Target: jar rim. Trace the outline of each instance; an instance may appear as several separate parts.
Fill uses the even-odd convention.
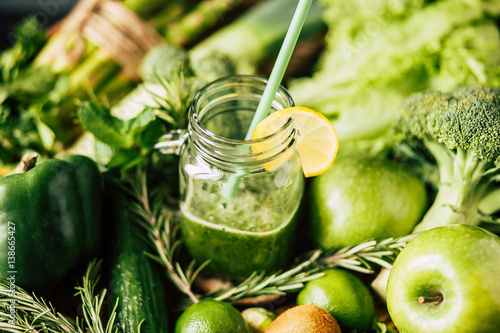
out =
[[[214,133],[203,124],[204,117],[208,115],[210,120],[210,111],[219,108],[229,102],[236,101],[238,97],[251,103],[258,104],[268,81],[264,77],[253,75],[235,75],[219,79],[208,84],[198,91],[190,106],[188,131],[194,144],[204,157],[217,165],[234,165],[259,167],[286,154],[289,149],[293,149],[296,131],[292,125],[293,121],[289,119],[275,132],[265,137],[254,139],[234,139]],[[293,99],[283,86],[280,86],[271,106],[272,112],[295,105]],[[244,89],[242,94],[238,95],[238,89],[249,87],[248,91]],[[232,88],[236,89],[231,93]],[[233,87],[232,84],[238,84]]]
[[[282,134],[284,132],[291,128],[292,121],[289,120],[275,132],[265,137],[254,139],[234,139],[225,137],[217,134],[209,130],[202,124],[194,107],[209,90],[215,86],[230,80],[251,81],[262,83],[264,88],[268,82],[266,78],[256,75],[232,75],[230,76],[222,77],[203,86],[195,95],[189,109],[189,114],[190,124],[195,126],[196,130],[200,132],[214,140],[221,142],[225,142],[229,144],[245,144],[260,143],[271,139]],[[280,94],[288,103],[288,107],[293,107],[295,104],[291,96],[284,86],[280,85],[277,94]]]

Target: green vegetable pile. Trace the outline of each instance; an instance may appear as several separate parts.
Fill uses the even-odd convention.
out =
[[[183,309],[200,302],[225,302],[241,309],[262,306],[276,307],[294,299],[308,282],[324,276],[324,272],[338,268],[354,272],[364,284],[384,268],[390,270],[399,253],[420,232],[447,224],[468,224],[499,232],[500,216],[500,2],[492,0],[315,0],[284,83],[297,103],[325,114],[333,123],[340,139],[340,153],[329,171],[308,181],[301,214],[300,236],[295,259],[281,272],[255,272],[245,280],[228,280],[205,269],[207,263],[196,262],[184,251],[180,229],[178,156],[158,149],[167,137],[181,138],[187,126],[189,106],[198,91],[209,82],[234,74],[268,74],[267,68],[278,51],[294,10],[289,0],[169,1],[152,0],[84,1],[56,28],[45,30],[32,17],[16,27],[17,43],[0,53],[0,332],[155,332],[172,332]],[[375,301],[376,311],[368,316],[368,332],[393,332],[382,293]],[[92,34],[96,29],[130,47],[113,49]],[[93,26],[97,22],[108,22],[113,27]],[[6,268],[16,272],[14,283]],[[75,30],[76,20],[85,28]]]

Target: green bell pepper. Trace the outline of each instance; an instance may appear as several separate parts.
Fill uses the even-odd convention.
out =
[[[46,292],[62,279],[69,270],[79,259],[93,255],[98,249],[100,242],[100,231],[102,188],[102,179],[96,164],[89,158],[77,155],[65,157],[61,160],[52,159],[35,166],[33,159],[28,159],[25,163],[22,172],[8,175],[0,178],[0,278],[8,279],[11,283],[33,291]]]

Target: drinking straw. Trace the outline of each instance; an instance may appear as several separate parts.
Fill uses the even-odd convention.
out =
[[[272,103],[278,90],[295,47],[313,0],[299,0],[297,7],[281,47],[265,88],[261,99],[245,137],[245,141],[252,139],[256,126],[269,114]],[[233,177],[231,177],[226,185],[222,190],[222,195],[229,198],[234,196],[240,182],[241,177],[248,173],[243,169],[237,172]]]
[[[295,47],[313,0],[299,0],[297,7],[281,47],[265,88],[263,94],[246,135],[245,140],[251,140],[257,125],[269,114],[272,103],[278,90]],[[240,182],[241,177],[245,175],[247,171],[243,169],[237,172],[234,176],[229,179],[227,184],[222,188],[222,195],[227,198],[233,198]]]

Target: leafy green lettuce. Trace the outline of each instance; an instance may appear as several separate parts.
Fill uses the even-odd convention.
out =
[[[290,90],[297,104],[307,106],[322,112],[330,118],[336,127],[340,140],[364,139],[375,137],[385,132],[396,115],[401,102],[412,93],[428,89],[447,91],[464,84],[484,84],[496,86],[500,84],[500,39],[499,30],[495,20],[500,16],[500,2],[482,0],[381,0],[377,1],[367,0],[342,1],[338,0],[321,0],[324,7],[323,18],[330,28],[326,37],[326,47],[312,77],[302,78],[290,82]]]

